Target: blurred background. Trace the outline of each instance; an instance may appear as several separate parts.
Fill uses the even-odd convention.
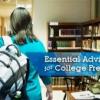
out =
[[[28,9],[31,15],[32,15],[33,21],[33,27],[34,33],[43,43],[45,47],[46,48],[47,48],[48,42],[48,22],[52,21],[61,22],[82,22],[86,21],[100,17],[100,0],[0,0],[0,35],[6,35],[7,31],[8,33],[10,29],[9,26],[9,17],[11,13],[14,9],[15,7],[22,6]]]
[[[9,32],[10,29],[9,24],[9,18],[11,13],[14,9],[15,8],[20,6],[24,7],[28,9],[31,15],[32,15],[32,0],[0,0],[0,35],[4,35],[8,32]]]

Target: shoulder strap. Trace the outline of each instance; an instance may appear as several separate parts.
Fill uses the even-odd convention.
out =
[[[2,36],[3,44],[6,45],[12,44],[12,40],[11,40],[10,36]]]

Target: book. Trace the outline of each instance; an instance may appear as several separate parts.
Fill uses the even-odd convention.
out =
[[[97,45],[96,46],[97,50],[99,50],[100,52],[100,40],[96,40]]]
[[[50,28],[50,37],[54,37],[54,29],[52,28]]]
[[[95,49],[96,51],[100,51],[100,40],[99,39],[97,40],[93,40],[92,43],[92,49]]]
[[[100,37],[100,23],[98,26],[98,34]]]
[[[97,49],[97,44],[96,46],[97,43],[94,39],[92,42],[92,50]]]
[[[48,41],[48,49],[52,49],[52,41]]]
[[[92,25],[89,25],[88,28],[88,34],[92,34],[93,29]]]
[[[82,29],[82,34],[85,35],[91,35],[93,30],[93,29],[92,25],[88,25],[90,26],[84,26]]]
[[[50,23],[49,21],[49,25],[53,26],[51,25],[55,26],[58,26],[59,24],[59,23],[55,21],[51,21]]]
[[[91,39],[85,39],[87,40],[83,40],[82,43],[82,47],[85,48],[91,48],[92,43],[91,45],[92,42]]]

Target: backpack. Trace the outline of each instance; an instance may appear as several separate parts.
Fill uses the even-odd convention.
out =
[[[9,100],[20,97],[22,92],[23,86],[25,85],[26,81],[27,74],[26,74],[28,70],[27,71],[28,67],[27,69],[28,65],[28,60],[26,56],[20,52],[16,45],[11,43],[6,42],[9,44],[6,44],[0,48],[0,100]]]

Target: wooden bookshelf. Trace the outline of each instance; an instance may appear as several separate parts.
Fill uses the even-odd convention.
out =
[[[81,23],[73,22],[75,23],[71,22],[72,23],[68,22],[49,22],[48,25],[48,51],[51,52],[84,52],[82,51],[87,52],[100,52],[100,18],[98,18],[98,19],[86,21],[87,22],[79,22]],[[53,89],[60,90],[58,89],[64,90],[66,86],[65,82],[64,81],[63,82],[61,77],[53,77]],[[88,78],[89,80],[91,79],[89,78]],[[91,78],[92,80],[92,77]]]
[[[82,36],[83,38],[82,38],[82,41],[87,41],[89,39],[92,41],[90,43],[87,44],[92,45],[90,46],[91,50],[94,50],[94,49],[98,51],[100,51],[100,46],[99,46],[99,43],[100,43],[100,18],[95,20],[90,20],[90,21],[84,22],[82,23]],[[81,46],[84,47],[84,45]],[[99,47],[98,47],[99,46]]]
[[[81,33],[81,29],[80,25],[82,24],[78,23],[62,23],[54,22],[50,22],[48,25],[48,34],[49,32],[48,36],[49,34],[48,38],[49,42],[47,43],[49,43],[48,50],[51,51],[59,51],[57,52],[62,51],[67,51],[65,50],[69,51],[73,46],[73,50],[75,48],[75,50],[80,49],[78,48],[76,49],[75,47],[80,47],[80,44],[75,43],[79,41],[77,40],[82,38],[80,37],[83,36],[79,33]]]
[[[97,51],[100,50],[100,49],[98,49],[98,46],[99,42],[98,42],[100,39],[100,19],[95,19],[97,20],[91,20],[86,22],[78,23],[71,23],[73,22],[69,23],[70,22],[66,23],[52,22],[51,21],[48,25],[48,40],[50,44],[48,46],[48,51],[53,52],[51,51],[58,52],[62,52],[69,51],[73,52],[76,51],[74,52],[83,51],[88,51],[93,50],[93,51],[97,50]],[[61,42],[62,41],[64,42]]]

